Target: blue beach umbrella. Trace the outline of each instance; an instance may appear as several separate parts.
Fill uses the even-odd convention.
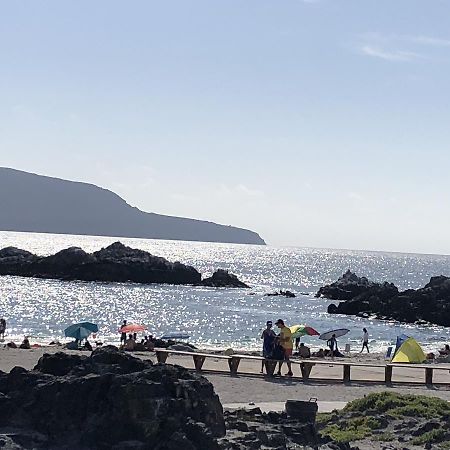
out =
[[[84,322],[82,323],[74,324],[65,329],[64,332],[65,336],[80,340],[87,338],[91,333],[98,332],[98,325],[88,322]]]

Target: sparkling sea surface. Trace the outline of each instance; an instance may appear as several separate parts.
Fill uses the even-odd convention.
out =
[[[322,332],[338,328],[349,328],[351,333],[339,340],[340,348],[351,342],[352,351],[359,350],[363,326],[369,329],[372,350],[383,351],[402,332],[414,337],[428,350],[435,350],[450,342],[450,328],[401,324],[339,315],[328,315],[326,311],[329,300],[314,298],[314,293],[324,284],[334,281],[348,269],[372,280],[393,282],[401,289],[422,287],[434,275],[450,275],[450,256],[393,253],[208,243],[51,234],[0,232],[0,248],[14,246],[42,255],[47,255],[71,246],[78,246],[91,253],[118,240],[129,246],[142,249],[170,260],[192,265],[204,275],[209,275],[218,268],[227,269],[249,284],[251,289],[218,289],[201,287],[120,283],[74,282],[5,276],[0,276],[0,315],[6,318],[8,326],[6,340],[20,341],[24,335],[31,336],[32,342],[47,343],[54,339],[64,341],[63,329],[74,322],[91,321],[99,325],[98,339],[108,343],[118,343],[117,329],[123,319],[147,325],[151,334],[159,336],[167,332],[185,332],[191,335],[190,342],[202,348],[229,348],[251,350],[259,350],[261,346],[260,334],[267,320],[284,319],[288,325],[307,324]],[[304,294],[291,299],[263,296],[280,288]],[[306,336],[303,341],[315,348],[324,344],[316,338]]]

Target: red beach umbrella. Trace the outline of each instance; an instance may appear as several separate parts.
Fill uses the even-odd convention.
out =
[[[306,325],[305,330],[307,334],[307,335],[312,336],[318,336],[321,334],[318,331],[313,328],[309,326],[307,326]]]
[[[125,326],[120,328],[118,331],[120,332],[118,333],[134,333],[141,332],[147,330],[147,327],[143,325],[135,324],[129,324]]]

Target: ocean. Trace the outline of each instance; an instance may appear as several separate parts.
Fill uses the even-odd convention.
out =
[[[201,287],[120,283],[75,282],[4,276],[0,278],[0,315],[6,318],[8,325],[6,340],[20,341],[24,335],[31,336],[32,342],[47,343],[55,339],[64,341],[63,329],[67,326],[78,321],[91,321],[97,323],[100,329],[97,338],[107,343],[118,343],[118,328],[123,319],[147,325],[150,333],[156,336],[175,331],[189,334],[191,343],[203,348],[214,349],[259,350],[261,346],[260,334],[267,320],[283,319],[287,325],[307,324],[322,332],[338,328],[349,328],[351,333],[339,339],[340,348],[349,342],[353,351],[359,351],[363,326],[368,329],[371,339],[370,345],[373,351],[384,351],[401,332],[417,339],[427,351],[435,350],[450,342],[450,328],[434,326],[421,326],[353,317],[327,314],[326,310],[330,300],[313,298],[319,287],[335,280],[349,269],[372,280],[393,282],[401,289],[422,287],[434,275],[450,275],[450,256],[303,248],[225,244],[52,234],[0,232],[0,248],[14,246],[42,255],[47,255],[71,246],[79,246],[90,253],[119,240],[129,246],[142,249],[171,260],[191,265],[205,275],[210,275],[218,268],[227,269],[251,286],[251,289],[217,289]],[[298,294],[296,298],[268,297],[264,294],[280,289],[290,289]],[[315,337],[304,337],[303,341],[315,349],[324,344]]]

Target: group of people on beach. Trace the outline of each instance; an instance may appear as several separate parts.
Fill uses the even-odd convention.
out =
[[[140,341],[138,338],[136,333],[132,333],[128,334],[128,336],[126,332],[121,332],[120,343],[120,348],[127,351],[153,351],[155,346],[156,339],[151,335],[147,336],[146,334]],[[127,322],[128,321],[124,320],[119,330],[120,331],[127,326]]]
[[[278,336],[273,329],[273,325],[272,321],[267,321],[266,325],[266,329],[262,332],[261,339],[263,339],[263,357],[269,359],[274,359],[279,361],[277,375],[281,376],[281,369],[284,361],[286,362],[288,369],[286,376],[291,377],[293,376],[292,368],[290,358],[293,353],[293,346],[292,333],[289,327],[287,327],[282,319],[278,319],[275,324],[280,330]],[[264,367],[264,360],[261,367],[261,373],[263,373]]]
[[[288,368],[286,376],[291,377],[293,373],[290,359],[293,354],[294,344],[291,329],[287,326],[282,319],[278,319],[274,324],[280,329],[279,334],[274,333],[272,321],[267,321],[266,326],[261,335],[263,342],[263,357],[267,359],[279,360],[277,376],[281,376],[281,367],[285,361]],[[329,356],[333,359],[336,357],[341,357],[345,356],[339,350],[336,336],[334,333],[327,341],[328,350],[322,348],[312,354],[310,348],[300,341],[299,337],[295,337],[295,346],[298,356],[303,359],[313,357],[323,358]],[[369,334],[366,328],[363,328],[362,348],[360,353],[366,349],[369,354]],[[265,362],[262,360],[261,370],[263,374]]]

